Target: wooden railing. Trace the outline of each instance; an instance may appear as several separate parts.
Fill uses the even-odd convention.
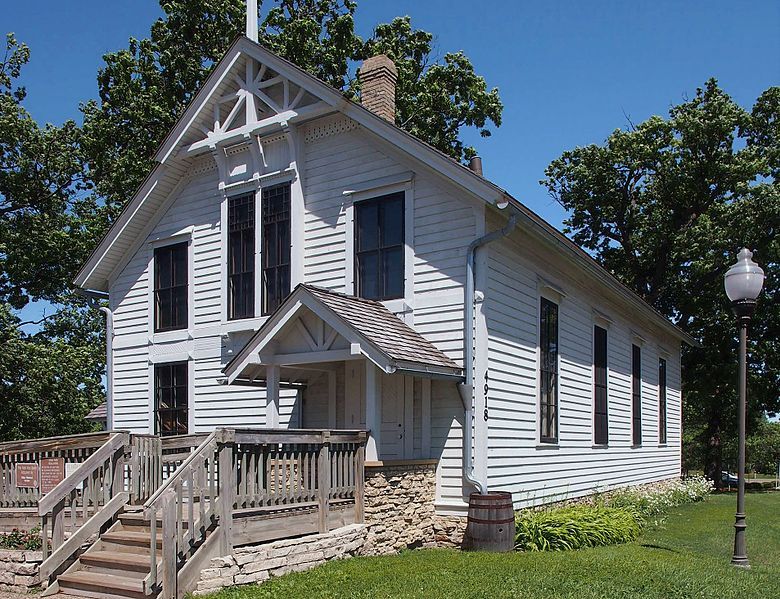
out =
[[[261,518],[274,517],[257,528],[242,532],[243,542],[261,541],[270,521],[276,538],[327,530],[332,503],[354,505],[354,521],[363,521],[363,484],[365,431],[347,431],[218,429],[205,438],[177,469],[144,504],[144,511],[151,527],[150,556],[151,570],[144,582],[145,593],[160,591],[164,599],[180,596],[212,556],[230,554],[237,537],[233,529],[235,515],[240,511]],[[284,516],[291,518],[300,514],[315,516],[314,529],[289,527]],[[158,525],[160,529],[161,544],[158,540]]]
[[[216,525],[219,494],[219,465],[231,449],[223,444],[224,431],[219,430],[204,436],[199,446],[184,459],[176,470],[144,504],[144,514],[150,525],[150,572],[144,581],[145,594],[151,594],[160,588],[163,597],[176,597],[178,569],[206,540],[208,534]],[[161,524],[162,544],[158,551],[157,532],[158,518]],[[228,520],[233,517],[229,512]]]
[[[108,440],[110,433],[104,432],[87,434],[0,443],[0,508],[36,508],[41,495],[39,486],[24,487],[17,485],[17,464],[38,464],[42,458],[62,458],[65,464],[82,463]]]
[[[130,434],[125,432],[113,432],[104,444],[96,450],[69,475],[38,501],[38,513],[41,518],[41,535],[43,556],[44,560],[40,569],[42,580],[46,580],[67,560],[71,557],[82,544],[99,531],[102,526],[114,517],[129,500],[129,494],[125,489],[124,476],[125,458],[130,446]]]

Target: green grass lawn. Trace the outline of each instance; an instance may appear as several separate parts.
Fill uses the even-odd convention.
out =
[[[715,495],[705,502],[673,509],[662,526],[648,529],[636,543],[568,552],[499,554],[467,553],[451,550],[417,550],[390,557],[359,558],[330,563],[312,571],[284,576],[261,585],[225,589],[213,599],[282,598],[286,599],[353,598],[435,598],[452,599],[464,597],[519,598],[648,598],[671,599],[694,598],[780,598],[780,493],[755,493],[747,496],[748,528],[748,554],[753,568],[747,572],[729,565],[733,539],[734,494]]]

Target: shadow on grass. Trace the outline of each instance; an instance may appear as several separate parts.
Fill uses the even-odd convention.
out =
[[[656,549],[676,554],[681,552],[677,550],[664,546],[648,543],[641,543],[640,546],[644,548]]]

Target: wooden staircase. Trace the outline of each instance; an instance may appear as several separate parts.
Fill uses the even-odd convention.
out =
[[[123,511],[112,525],[62,574],[57,577],[59,595],[72,595],[81,597],[146,599],[157,596],[159,589],[145,589],[144,581],[149,577],[152,560],[151,549],[151,523],[139,511]],[[161,523],[158,518],[155,537],[158,550],[162,547]],[[159,559],[159,552],[154,559]]]

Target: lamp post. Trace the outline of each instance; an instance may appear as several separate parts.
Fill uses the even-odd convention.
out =
[[[752,252],[744,247],[738,254],[737,261],[727,272],[724,279],[725,291],[732,304],[733,311],[737,318],[740,338],[739,361],[739,431],[737,508],[735,520],[735,530],[734,551],[731,563],[736,566],[749,567],[746,549],[745,534],[746,525],[745,518],[745,448],[746,426],[746,390],[747,366],[746,362],[747,344],[747,332],[764,280],[764,272],[752,259]]]

